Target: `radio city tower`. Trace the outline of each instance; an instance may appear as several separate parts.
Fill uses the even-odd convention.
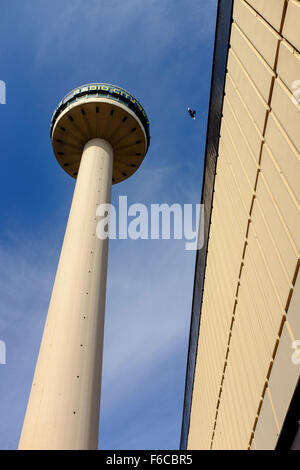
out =
[[[100,400],[108,247],[108,239],[102,240],[97,237],[96,230],[98,219],[96,215],[97,205],[110,202],[111,184],[123,181],[135,172],[143,161],[149,145],[149,122],[143,108],[135,98],[122,88],[108,84],[92,83],[73,90],[59,104],[53,115],[51,125],[51,138],[54,152],[60,166],[71,176],[76,179],[76,184],[46,321],[18,449],[96,449],[98,442]]]

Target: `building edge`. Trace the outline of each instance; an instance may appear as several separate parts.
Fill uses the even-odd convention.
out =
[[[218,0],[213,57],[207,127],[203,172],[203,182],[202,187],[201,202],[204,206],[204,241],[203,248],[197,252],[195,267],[193,296],[188,349],[186,373],[180,444],[180,450],[187,450],[191,408],[198,343],[205,272],[212,206],[219,141],[220,129],[222,114],[229,42],[231,31],[233,4],[233,0]]]

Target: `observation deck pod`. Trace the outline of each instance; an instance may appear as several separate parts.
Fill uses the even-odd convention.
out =
[[[52,117],[50,134],[54,152],[57,160],[61,167],[73,178],[77,177],[83,149],[86,143],[90,140],[96,138],[104,139],[112,145],[114,152],[113,174],[112,183],[117,183],[126,179],[134,173],[141,164],[147,152],[150,143],[149,122],[146,114],[140,103],[124,89],[113,85],[102,83],[92,83],[72,90],[59,104]]]

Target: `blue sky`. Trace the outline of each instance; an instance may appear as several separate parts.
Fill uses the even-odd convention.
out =
[[[0,105],[1,182],[0,189],[0,339],[7,343],[7,364],[0,367],[0,449],[15,449],[18,443],[63,237],[75,182],[59,167],[52,152],[49,134],[50,118],[60,99],[71,89],[89,82],[104,82],[116,84],[128,90],[141,101],[150,119],[151,146],[141,168],[129,179],[113,187],[112,201],[116,203],[120,195],[128,195],[128,203],[200,203],[202,173],[217,1],[203,2],[196,0],[53,0],[49,2],[38,0],[16,0],[2,5],[0,23],[0,79],[5,81],[7,89],[6,105]],[[179,445],[195,259],[195,252],[184,250],[184,240],[111,240],[109,258],[99,448],[104,449],[177,449]],[[197,109],[197,121],[192,121],[186,113],[187,105]]]

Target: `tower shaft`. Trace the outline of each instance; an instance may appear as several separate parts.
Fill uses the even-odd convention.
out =
[[[51,298],[29,400],[19,445],[19,449],[97,449],[98,437],[104,320],[108,246],[108,239],[100,240],[96,234],[97,219],[96,214],[97,205],[110,202],[113,162],[113,149],[107,141],[97,138],[90,141],[84,146],[71,208]]]

